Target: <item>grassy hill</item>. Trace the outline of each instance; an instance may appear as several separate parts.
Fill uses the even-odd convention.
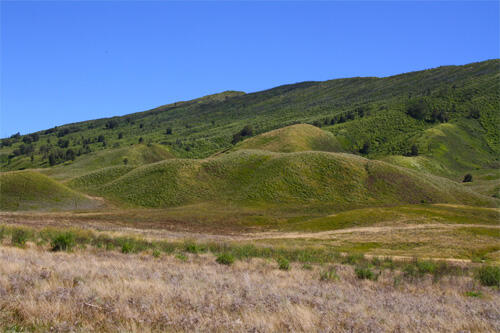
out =
[[[440,202],[496,206],[495,200],[475,193],[447,179],[428,175],[388,164],[345,153],[309,152],[287,153],[277,153],[254,150],[241,150],[213,158],[203,159],[171,159],[127,170],[123,167],[105,169],[74,179],[69,185],[103,196],[117,204],[134,207],[144,207],[161,208],[208,202],[219,204],[231,204],[244,207],[291,209],[310,209],[341,210],[358,207],[389,205],[404,203],[435,203]]]
[[[27,210],[63,210],[86,209],[96,208],[102,205],[102,201],[90,198],[67,187],[48,177],[36,172],[30,171],[15,171],[15,172],[0,173],[0,210],[6,211]]]
[[[126,167],[134,167],[152,163],[174,157],[174,155],[168,151],[168,149],[160,145],[154,144],[135,144],[125,147],[106,150],[95,152],[82,156],[74,161],[69,161],[63,164],[55,166],[51,168],[40,169],[39,171],[55,179],[65,181],[84,174],[104,168],[125,166]]]
[[[318,127],[307,124],[297,124],[267,132],[245,140],[235,145],[233,150],[250,149],[257,149],[275,152],[288,152],[311,151],[319,151],[342,152],[343,150],[340,144],[333,134],[322,130]]]
[[[28,135],[18,135],[2,140],[0,151],[0,165],[3,170],[48,167],[61,164],[74,156],[75,163],[96,152],[114,150],[139,143],[162,145],[179,158],[204,158],[233,147],[232,136],[247,125],[252,125],[255,135],[298,123],[313,124],[333,133],[345,151],[359,153],[368,156],[423,170],[454,179],[478,168],[491,168],[491,162],[498,162],[500,135],[498,124],[500,120],[500,61],[496,59],[460,66],[447,66],[382,78],[359,78],[339,79],[321,82],[302,82],[248,94],[230,91],[204,97],[190,101],[173,103],[150,110],[119,117],[100,119],[65,125]],[[412,145],[418,148],[418,159],[405,160],[412,150]],[[410,112],[413,105],[423,106],[417,115]],[[263,145],[255,141],[251,145]]]

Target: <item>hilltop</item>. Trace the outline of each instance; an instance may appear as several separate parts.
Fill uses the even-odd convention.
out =
[[[318,127],[306,124],[297,124],[264,133],[248,139],[236,144],[233,150],[252,149],[256,149],[277,152],[321,151],[338,152],[342,152],[343,150],[340,144],[333,134],[322,130]]]

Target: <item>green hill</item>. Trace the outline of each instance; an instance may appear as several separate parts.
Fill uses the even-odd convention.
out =
[[[216,157],[201,160],[189,159],[171,159],[129,170],[108,169],[73,180],[72,185],[90,188],[94,192],[120,205],[161,208],[208,202],[220,204],[231,204],[243,207],[251,207],[289,209],[317,208],[335,210],[341,210],[358,207],[392,205],[403,203],[457,203],[496,206],[495,200],[475,193],[447,179],[423,174],[379,161],[371,160],[350,154],[318,152],[278,153],[255,150],[241,150]]]
[[[31,171],[17,171],[13,172],[0,173],[0,210],[6,211],[27,210],[63,210],[86,209],[96,208],[103,205],[102,201],[88,197],[69,188],[39,173]]]
[[[245,140],[235,145],[233,150],[252,149],[257,149],[275,152],[288,152],[311,151],[320,151],[339,152],[343,151],[342,147],[334,135],[319,128],[308,124],[297,124],[267,132]]]
[[[182,102],[173,103],[150,110],[118,117],[93,120],[69,124],[27,135],[16,135],[1,141],[0,164],[2,170],[49,167],[51,156],[53,164],[62,164],[76,154],[75,164],[96,152],[120,149],[139,142],[162,145],[179,158],[205,158],[221,151],[232,149],[232,136],[247,125],[252,125],[255,135],[299,123],[314,124],[334,134],[346,152],[361,152],[371,158],[382,159],[404,165],[419,164],[418,168],[454,179],[478,168],[491,168],[491,162],[498,161],[500,136],[500,61],[495,59],[461,66],[446,66],[382,78],[357,78],[339,79],[321,82],[305,82],[287,85],[249,94],[231,91]],[[419,149],[419,158],[409,163],[403,157],[410,154],[414,145]],[[248,145],[261,146],[261,143],[248,141]],[[104,163],[102,167],[116,165],[116,163]]]
[[[74,161],[67,162],[61,165],[50,168],[40,170],[40,172],[59,180],[66,180],[98,170],[103,168],[125,166],[129,167],[133,167],[152,163],[174,157],[165,147],[155,144],[136,144],[130,146],[100,151],[81,156]]]

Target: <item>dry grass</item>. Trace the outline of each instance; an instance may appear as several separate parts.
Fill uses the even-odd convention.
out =
[[[293,263],[290,271],[280,271],[275,263],[257,259],[238,261],[232,266],[218,265],[212,255],[190,255],[185,262],[171,256],[154,257],[149,254],[126,255],[111,251],[85,250],[68,253],[52,253],[33,248],[23,249],[0,246],[0,327],[4,329],[11,327],[40,331],[123,331],[132,332],[165,331],[267,332],[282,331],[305,331],[434,332],[480,331],[491,332],[500,330],[500,295],[498,290],[480,287],[469,277],[445,277],[435,284],[430,277],[414,282],[402,280],[400,284],[393,284],[397,272],[384,271],[377,281],[357,280],[351,266],[335,265],[339,280],[329,282],[320,280],[320,272],[330,267],[313,266],[313,270],[306,270]],[[469,291],[480,291],[484,295],[480,298],[464,296]]]

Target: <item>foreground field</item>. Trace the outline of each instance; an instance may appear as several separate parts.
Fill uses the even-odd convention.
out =
[[[361,279],[351,266],[339,264],[305,265],[292,263],[288,271],[279,269],[274,261],[259,259],[237,261],[232,266],[220,265],[211,254],[190,254],[183,256],[140,254],[123,254],[116,251],[94,250],[78,250],[73,253],[47,252],[33,246],[23,249],[0,245],[0,327],[17,331],[119,331],[136,332],[159,331],[217,331],[221,332],[326,331],[346,332],[355,331],[386,332],[444,332],[473,331],[492,332],[500,330],[500,297],[497,289],[483,287],[470,276],[445,276],[434,282],[431,274],[409,279],[398,270],[383,270],[377,280]]]

